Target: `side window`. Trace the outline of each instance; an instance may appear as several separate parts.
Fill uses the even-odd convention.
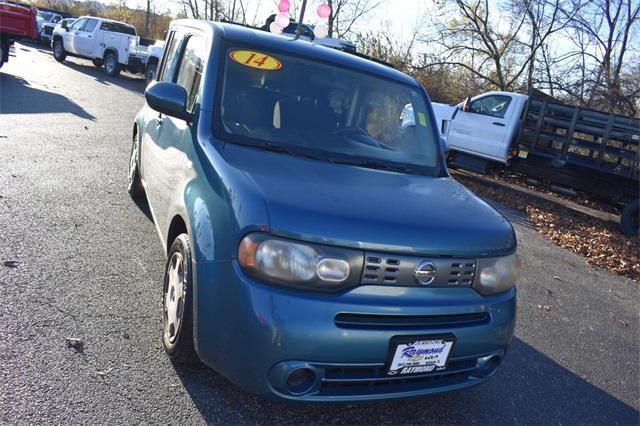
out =
[[[52,19],[52,23],[58,23],[62,18],[61,16],[57,15]]]
[[[187,92],[187,111],[191,112],[197,100],[201,80],[204,66],[205,48],[205,42],[200,36],[190,36],[187,40],[186,44],[183,50],[182,57],[180,61],[176,83],[185,88]]]
[[[85,26],[84,27],[83,31],[88,32],[93,32],[96,26],[98,21],[94,19],[88,19]]]
[[[182,34],[173,30],[169,35],[165,46],[161,69],[158,75],[158,81],[174,81],[175,70],[177,66],[178,56],[176,53],[180,45],[183,38]]]
[[[490,116],[498,118],[504,118],[512,98],[508,96],[500,95],[490,95],[474,100],[470,105],[471,112]]]
[[[82,29],[88,19],[84,18],[76,21],[70,26],[70,30],[77,31]]]

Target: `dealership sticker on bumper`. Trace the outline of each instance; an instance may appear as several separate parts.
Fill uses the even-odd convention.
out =
[[[396,343],[395,350],[392,349],[393,356],[386,374],[390,376],[397,375],[422,374],[444,369],[455,340],[444,338],[423,337],[408,341]]]

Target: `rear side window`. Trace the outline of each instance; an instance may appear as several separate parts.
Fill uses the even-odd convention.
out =
[[[187,92],[187,111],[191,112],[196,102],[199,91],[204,65],[205,41],[200,37],[196,36],[192,36],[187,39],[186,45],[183,50],[177,77],[176,83],[185,88]]]
[[[93,32],[97,24],[97,20],[93,19],[88,19],[84,27],[83,31],[89,32]]]
[[[114,32],[126,34],[131,35],[136,35],[135,29],[132,27],[115,22],[102,22],[100,29],[104,31]]]

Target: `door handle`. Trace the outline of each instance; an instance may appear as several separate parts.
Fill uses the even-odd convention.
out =
[[[504,127],[505,127],[505,124],[498,122],[493,122],[492,124],[497,126]]]

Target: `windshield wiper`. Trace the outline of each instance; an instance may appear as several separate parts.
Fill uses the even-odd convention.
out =
[[[322,158],[309,153],[292,150],[283,146],[267,142],[268,143],[262,144],[257,146],[269,151],[273,152],[284,153],[294,156],[298,156],[318,160]]]
[[[360,160],[340,158],[330,158],[329,161],[333,163],[340,164],[346,164],[364,167],[369,168],[402,172],[410,172],[413,170],[411,168],[392,164],[374,160]]]

